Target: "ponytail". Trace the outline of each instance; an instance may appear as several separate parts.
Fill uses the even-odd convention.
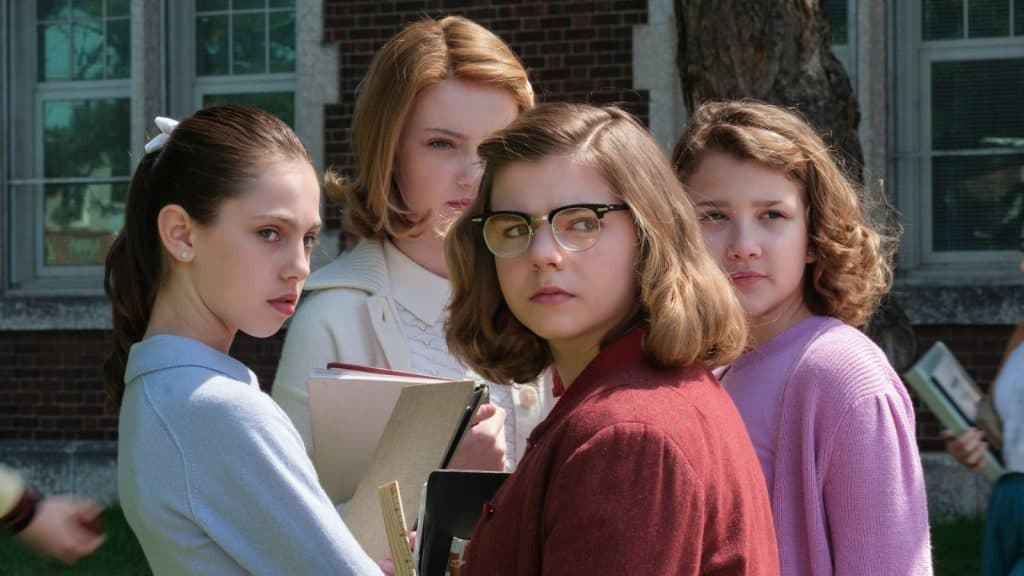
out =
[[[156,195],[150,186],[153,166],[159,155],[158,151],[146,155],[141,161],[132,178],[127,201],[124,226],[110,248],[105,261],[104,290],[111,302],[112,314],[113,348],[105,360],[103,370],[107,393],[107,405],[115,410],[119,408],[125,387],[124,378],[128,354],[132,345],[142,339],[147,328],[161,274],[161,246],[156,225],[156,217],[160,207],[154,199]]]

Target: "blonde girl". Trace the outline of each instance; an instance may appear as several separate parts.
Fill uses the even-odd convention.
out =
[[[356,240],[355,247],[309,277],[306,287],[311,293],[289,327],[273,389],[273,396],[292,419],[311,451],[307,379],[312,369],[334,362],[354,363],[457,378],[465,377],[467,368],[448,353],[442,326],[450,291],[440,229],[474,200],[483,168],[476,151],[479,142],[533,104],[533,94],[523,64],[496,35],[466,18],[451,16],[438,20],[427,18],[409,25],[385,43],[374,58],[357,99],[351,133],[359,177],[351,181],[334,181],[328,186],[338,194],[345,210],[344,230]],[[547,396],[543,387],[528,385],[492,392],[492,405],[481,408],[452,465],[456,468],[500,469],[513,465],[525,447],[525,436],[546,412]],[[359,470],[343,477],[322,479],[335,502],[348,501],[360,477]]]

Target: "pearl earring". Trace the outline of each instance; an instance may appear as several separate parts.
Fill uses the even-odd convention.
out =
[[[186,260],[189,259],[190,255],[191,254],[187,251],[182,251],[180,255],[180,256],[182,260]]]

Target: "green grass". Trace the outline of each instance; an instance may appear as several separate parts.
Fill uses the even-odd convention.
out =
[[[0,539],[0,576],[29,575],[63,575],[67,574],[104,576],[125,575],[150,575],[143,553],[119,508],[112,508],[104,514],[104,526],[109,538],[95,554],[82,560],[70,568],[56,562],[40,558],[22,549],[9,539]],[[960,518],[954,521],[932,526],[933,556],[936,576],[969,576],[981,574],[981,545],[985,521],[981,518]]]
[[[984,519],[979,517],[964,517],[945,523],[933,525],[931,529],[933,553],[933,560],[936,576],[975,576],[981,574],[981,556],[984,527]]]
[[[23,549],[9,538],[0,538],[0,576],[28,576],[63,575],[67,574],[104,576],[113,575],[151,575],[142,550],[127,523],[120,509],[115,507],[107,510],[104,514],[104,529],[108,537],[105,543],[92,555],[69,567],[56,561],[41,558]]]

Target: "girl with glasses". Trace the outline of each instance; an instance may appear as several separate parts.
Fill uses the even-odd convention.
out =
[[[441,229],[475,199],[483,167],[475,149],[486,136],[508,124],[519,112],[533,106],[533,94],[525,68],[507,45],[489,30],[462,17],[452,16],[437,20],[427,18],[406,27],[379,48],[356,99],[351,135],[359,175],[350,181],[328,177],[328,191],[344,206],[344,232],[356,241],[353,248],[313,274],[305,286],[311,292],[289,326],[272,394],[296,425],[311,451],[310,413],[307,380],[312,369],[339,362],[396,369],[455,379],[465,378],[468,369],[448,352],[443,328],[450,291]],[[452,467],[497,470],[512,466],[525,447],[525,436],[546,413],[550,396],[545,387],[526,383],[515,388],[491,390],[491,404],[480,408],[452,463]],[[336,503],[349,500],[359,479],[358,470],[346,477],[322,479]]]
[[[528,438],[529,446],[518,467],[487,505],[471,539],[464,574],[777,574],[776,546],[764,482],[738,412],[706,366],[728,362],[740,351],[746,334],[743,314],[725,279],[705,251],[695,217],[659,146],[639,123],[619,109],[549,103],[529,111],[479,146],[486,166],[479,195],[451,232],[446,247],[453,292],[447,342],[456,355],[490,380],[502,384],[530,381],[549,367],[555,373],[558,402]]]
[[[747,350],[718,374],[742,415],[758,455],[772,501],[782,572],[788,575],[931,574],[931,564],[925,486],[915,437],[914,410],[907,392],[880,349],[860,331],[891,284],[891,254],[893,249],[865,218],[856,188],[843,174],[826,145],[808,124],[787,109],[745,101],[703,104],[696,112],[673,152],[674,165],[696,209],[707,247],[728,276],[751,324]]]

